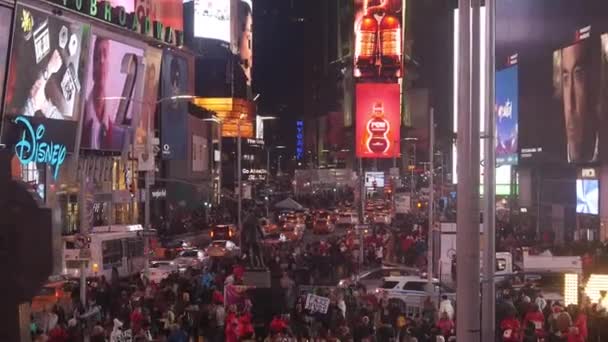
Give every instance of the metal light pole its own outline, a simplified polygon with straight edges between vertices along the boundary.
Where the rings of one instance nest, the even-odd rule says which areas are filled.
[[[216,173],[217,171],[218,187],[216,197],[216,203],[218,206],[221,202],[221,198],[222,164],[222,120],[216,116],[211,117],[203,119],[203,121],[208,121],[217,123],[217,132],[216,132],[218,143],[219,160],[217,163],[217,168]],[[213,158],[215,161],[215,156]]]
[[[239,231],[239,235],[241,240],[241,247],[242,245],[242,199],[242,169],[241,160],[242,156],[241,135],[241,120],[246,116],[242,113],[237,121],[237,182],[238,192],[237,223]]]
[[[360,194],[359,217],[359,221],[360,225],[358,230],[359,248],[359,265],[361,270],[363,266],[364,255],[363,236],[363,224],[365,223],[364,219],[365,211],[365,202],[366,198],[365,189],[365,183],[363,169],[363,159],[359,157],[359,180]]]
[[[434,233],[433,229],[434,221],[434,149],[434,142],[435,138],[434,133],[434,108],[430,108],[430,117],[429,136],[430,140],[429,145],[429,158],[430,166],[429,191],[428,214],[427,257],[427,276],[428,284],[431,285],[433,278],[433,261]]]
[[[495,0],[486,0],[486,65],[486,82],[485,87],[487,96],[485,103],[485,140],[484,193],[484,227],[483,231],[484,245],[483,268],[482,297],[482,341],[492,341],[495,337],[495,285],[494,280],[495,262],[495,170],[496,166],[495,151],[495,114],[494,110],[495,98]]]
[[[480,340],[480,319],[479,315],[480,301],[479,295],[480,291],[479,278],[480,263],[479,242],[479,97],[480,90],[479,77],[479,53],[479,0],[463,0],[459,0],[458,4],[459,14],[459,36],[458,49],[459,63],[453,67],[458,69],[458,134],[457,138],[458,156],[457,164],[459,177],[457,191],[457,240],[456,244],[457,266],[457,304],[457,327],[456,332],[458,341],[476,342]],[[473,19],[471,26],[471,12]],[[473,1],[473,11],[471,5]]]

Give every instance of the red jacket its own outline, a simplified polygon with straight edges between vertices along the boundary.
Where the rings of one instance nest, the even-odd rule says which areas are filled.
[[[581,337],[581,341],[586,341],[588,337],[587,318],[586,314],[585,314],[581,312],[574,323],[574,326],[578,328],[578,333]],[[576,341],[578,340],[573,340]]]
[[[523,322],[523,327],[526,328],[528,324],[528,322],[530,322],[534,323],[536,327],[534,331],[539,332],[544,331],[543,328],[545,320],[544,315],[539,311],[529,311],[525,316]]]
[[[437,322],[437,326],[440,330],[443,336],[449,336],[451,332],[452,329],[454,329],[454,323],[452,320],[448,319],[441,319]]]
[[[510,330],[510,334],[506,337],[503,333],[503,342],[519,342],[520,338],[520,331],[521,327],[520,323],[517,319],[513,318],[506,318],[501,321],[500,327],[503,332]]]
[[[274,317],[270,324],[270,331],[273,333],[284,333],[287,328],[287,323],[279,317]]]

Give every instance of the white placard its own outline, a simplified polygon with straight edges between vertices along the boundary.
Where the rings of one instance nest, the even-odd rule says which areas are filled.
[[[306,300],[305,309],[309,310],[313,313],[316,312],[326,314],[330,303],[330,299],[326,297],[323,297],[312,294],[308,294]]]

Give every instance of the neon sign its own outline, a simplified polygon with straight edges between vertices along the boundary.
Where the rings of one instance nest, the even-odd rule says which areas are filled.
[[[296,158],[297,160],[301,160],[304,156],[304,123],[301,119],[296,122],[297,129],[296,140]]]
[[[22,134],[21,139],[15,146],[15,152],[21,164],[26,165],[30,163],[43,163],[54,167],[53,176],[56,180],[59,169],[65,160],[67,153],[67,149],[65,145],[42,141],[45,133],[45,128],[43,124],[38,125],[35,130],[29,121],[25,116],[20,116],[15,119],[15,123],[22,124],[25,128]]]

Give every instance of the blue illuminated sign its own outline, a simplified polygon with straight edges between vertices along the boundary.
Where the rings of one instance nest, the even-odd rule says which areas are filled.
[[[35,130],[28,119],[24,116],[20,116],[15,119],[16,124],[22,124],[25,128],[20,140],[15,146],[15,151],[17,156],[22,164],[26,165],[33,162],[47,164],[54,168],[53,176],[56,180],[59,169],[65,160],[67,153],[67,149],[65,145],[42,141],[45,133],[45,128],[43,124],[38,125]]]
[[[296,142],[296,158],[297,160],[301,160],[304,156],[304,123],[301,119],[296,122],[297,127]]]

